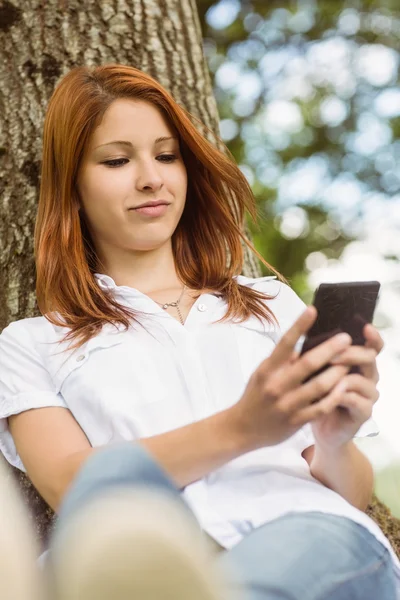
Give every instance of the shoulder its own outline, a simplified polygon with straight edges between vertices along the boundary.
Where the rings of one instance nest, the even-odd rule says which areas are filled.
[[[277,276],[271,276],[255,278],[251,278],[240,275],[235,277],[238,284],[255,289],[264,293],[271,297],[271,300],[267,302],[272,302],[275,308],[304,310],[305,304],[290,286],[277,279]]]
[[[40,335],[45,332],[49,333],[49,326],[51,329],[51,323],[43,316],[26,318],[11,322],[2,331],[0,335],[0,339],[6,337],[19,337]]]
[[[277,276],[271,276],[255,278],[251,278],[240,275],[236,277],[238,284],[243,285],[264,293],[271,297],[265,302],[276,318],[282,332],[290,327],[305,309],[306,305],[293,289],[288,285],[277,279]]]
[[[58,337],[56,327],[43,316],[22,319],[12,322],[4,328],[0,334],[0,348],[4,350],[12,346],[17,345],[21,348],[33,348],[41,344],[55,341]]]
[[[294,294],[293,290],[287,285],[282,282],[275,276],[269,276],[254,278],[252,278],[241,275],[234,277],[239,285],[253,288],[259,291],[261,291],[269,295],[273,295],[285,293],[290,292]]]

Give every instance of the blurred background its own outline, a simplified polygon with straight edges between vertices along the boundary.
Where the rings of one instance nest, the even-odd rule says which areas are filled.
[[[251,227],[256,247],[289,281],[305,302],[311,302],[314,290],[321,281],[379,280],[382,285],[374,322],[385,341],[385,348],[379,358],[381,398],[375,408],[374,418],[381,432],[379,436],[358,442],[372,461],[377,473],[377,493],[400,518],[400,87],[399,83],[400,49],[400,0],[354,0],[350,2],[301,0],[278,2],[270,0],[197,0],[204,38],[204,49],[212,77],[221,120],[220,133],[252,187],[257,199],[260,221],[259,228]]]

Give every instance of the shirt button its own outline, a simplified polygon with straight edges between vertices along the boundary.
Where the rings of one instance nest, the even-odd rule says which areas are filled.
[[[203,312],[207,310],[207,306],[204,304],[199,304],[198,306],[198,310],[201,312]]]
[[[85,355],[79,355],[76,359],[77,362],[81,362],[83,359],[84,361]]]

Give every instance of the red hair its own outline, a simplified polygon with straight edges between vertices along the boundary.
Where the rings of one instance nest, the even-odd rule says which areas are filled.
[[[114,99],[125,98],[150,102],[160,110],[177,132],[189,182],[186,206],[172,238],[172,245],[178,277],[191,289],[207,289],[221,293],[227,302],[227,311],[222,320],[233,319],[242,322],[252,314],[273,323],[274,315],[264,302],[269,296],[237,283],[233,276],[241,273],[244,261],[243,241],[280,280],[282,276],[265,261],[243,234],[242,229],[246,209],[256,223],[257,215],[255,200],[249,184],[227,149],[225,154],[205,138],[193,124],[194,118],[180,106],[156,80],[136,68],[115,64],[108,64],[97,67],[77,67],[67,73],[56,88],[49,103],[44,125],[40,196],[35,231],[36,291],[39,310],[51,323],[71,328],[65,337],[74,342],[73,348],[78,347],[97,333],[105,323],[123,324],[127,329],[132,321],[140,322],[137,312],[120,304],[108,293],[100,288],[94,276],[98,266],[95,249],[87,227],[78,209],[77,172],[91,136]]]

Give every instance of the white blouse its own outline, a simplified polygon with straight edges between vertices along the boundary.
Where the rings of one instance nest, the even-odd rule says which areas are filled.
[[[292,290],[274,277],[250,278],[238,275],[237,282],[277,297],[267,302],[279,321],[279,329],[252,316],[243,323],[214,323],[226,313],[226,302],[215,294],[202,294],[192,307],[183,326],[145,294],[127,286],[117,286],[108,275],[96,275],[99,286],[112,292],[120,303],[143,312],[141,320],[145,328],[133,324],[128,331],[109,325],[78,349],[71,351],[61,341],[66,329],[51,324],[44,317],[28,318],[12,323],[0,334],[0,449],[11,464],[25,471],[8,428],[7,417],[34,408],[53,406],[69,408],[93,447],[127,440],[137,440],[172,430],[205,418],[231,406],[239,400],[253,371],[271,352],[281,336],[304,310],[304,304]],[[204,530],[224,547],[232,547],[254,528],[291,511],[321,511],[350,518],[369,529],[390,551],[400,580],[400,564],[389,542],[375,523],[367,515],[312,477],[308,464],[301,456],[303,449],[315,443],[310,425],[306,425],[284,442],[248,453],[226,464],[183,490],[182,494],[194,512]],[[372,418],[358,432],[358,436],[378,434]]]

